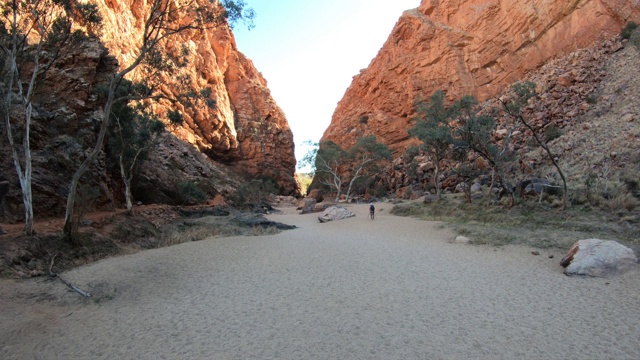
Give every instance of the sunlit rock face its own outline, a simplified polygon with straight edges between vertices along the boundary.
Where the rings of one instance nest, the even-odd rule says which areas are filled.
[[[396,150],[404,149],[410,141],[407,134],[416,101],[427,99],[437,90],[444,90],[449,100],[457,99],[465,95],[473,95],[481,101],[499,93],[530,71],[538,68],[551,60],[617,34],[627,21],[640,19],[640,4],[636,1],[610,0],[573,0],[569,1],[517,0],[508,1],[452,0],[423,0],[418,8],[406,11],[400,18],[388,39],[368,68],[356,75],[336,109],[330,125],[323,135],[323,140],[331,140],[344,147],[351,147],[358,137],[373,134]]]
[[[200,94],[202,90],[211,89],[209,99],[214,106],[208,106],[203,102],[193,107],[161,101],[153,110],[161,117],[166,117],[167,110],[177,108],[184,113],[185,125],[172,131],[175,135],[192,144],[215,161],[223,162],[249,177],[265,176],[275,179],[284,194],[293,194],[297,188],[294,176],[295,162],[293,136],[285,116],[271,96],[266,81],[251,62],[237,48],[231,29],[226,25],[199,31],[186,31],[172,37],[163,49],[172,54],[180,54],[184,49],[188,49],[187,65],[173,75],[166,74],[162,79],[162,92],[169,97],[175,97],[179,89],[179,77],[189,80],[195,93]],[[118,60],[121,67],[128,65],[135,58],[142,32],[146,13],[145,1],[135,0],[97,0],[103,19],[102,37],[110,51]],[[147,74],[137,69],[130,78],[134,80],[143,78]],[[176,18],[178,24],[189,19]]]

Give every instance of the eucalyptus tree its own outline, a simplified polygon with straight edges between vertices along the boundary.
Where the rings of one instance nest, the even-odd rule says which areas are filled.
[[[300,166],[310,166],[314,175],[314,180],[332,189],[336,193],[335,202],[339,202],[343,188],[346,184],[346,201],[350,198],[352,186],[360,178],[373,174],[383,161],[391,159],[391,154],[387,146],[377,141],[375,135],[369,135],[358,139],[355,145],[346,150],[332,141],[325,141],[319,144],[307,143],[312,147],[300,162]]]
[[[439,179],[440,171],[440,162],[446,158],[451,154],[453,140],[452,133],[453,129],[450,123],[456,115],[452,107],[445,107],[445,93],[438,89],[431,97],[429,102],[419,102],[416,107],[416,111],[417,115],[414,119],[416,122],[413,128],[409,129],[408,133],[422,142],[421,148],[430,155],[435,167],[434,176],[434,185],[436,189],[437,196],[441,197],[441,187]]]
[[[33,205],[32,182],[31,127],[34,110],[33,100],[37,88],[44,80],[49,69],[55,65],[72,42],[82,40],[88,34],[92,35],[99,31],[101,19],[95,4],[78,2],[73,0],[33,0],[25,1],[12,0],[0,2],[0,61],[3,65],[0,71],[3,79],[0,88],[2,99],[0,110],[13,161],[19,180],[25,214],[25,233],[30,236],[33,232]],[[76,29],[80,27],[84,28],[86,32]]]

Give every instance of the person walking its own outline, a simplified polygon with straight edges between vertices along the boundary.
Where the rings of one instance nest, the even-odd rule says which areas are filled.
[[[370,203],[369,209],[370,217],[371,220],[374,220],[375,214],[375,207],[373,203]]]

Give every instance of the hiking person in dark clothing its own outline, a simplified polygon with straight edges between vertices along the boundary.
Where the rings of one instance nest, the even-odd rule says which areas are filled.
[[[370,202],[369,211],[371,220],[374,220],[375,214],[375,207],[372,202],[371,204]]]

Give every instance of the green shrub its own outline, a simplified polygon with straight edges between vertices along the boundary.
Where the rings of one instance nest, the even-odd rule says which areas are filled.
[[[261,180],[256,179],[246,183],[243,183],[238,189],[236,193],[236,200],[239,205],[253,205],[267,201],[270,195],[278,192],[275,183],[271,180],[267,179]]]
[[[638,24],[632,21],[628,22],[621,32],[621,37],[624,39],[630,39],[633,32],[638,28]]]
[[[549,142],[562,136],[563,134],[562,130],[556,125],[555,124],[551,124],[544,129],[544,134],[546,142]]]
[[[409,203],[405,204],[401,204],[395,205],[392,209],[390,213],[397,216],[412,217],[423,215],[426,213],[425,207],[419,204],[415,203]]]
[[[419,155],[421,149],[417,146],[413,145],[406,149],[406,150],[403,156],[403,159],[405,163],[411,163],[415,157]]]
[[[197,204],[205,202],[207,199],[206,195],[194,182],[188,181],[178,183],[178,188],[181,198],[183,204]]]

